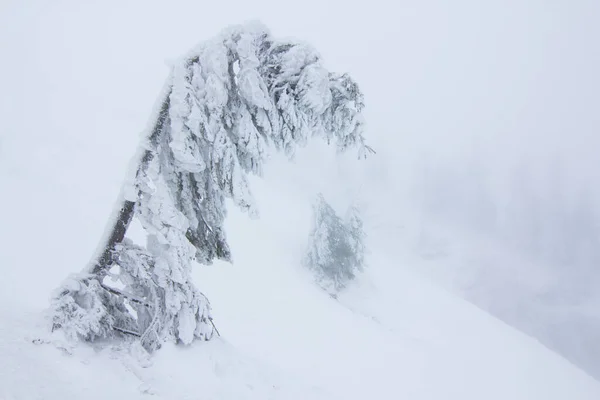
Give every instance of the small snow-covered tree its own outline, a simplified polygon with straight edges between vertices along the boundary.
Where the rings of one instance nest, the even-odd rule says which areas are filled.
[[[134,161],[131,176],[125,185],[98,251],[85,271],[69,278],[53,296],[51,308],[52,330],[62,330],[69,338],[91,341],[117,337],[136,337],[147,350],[154,350],[166,339],[188,344],[195,339],[209,340],[215,332],[208,300],[193,284],[190,271],[193,261],[208,265],[215,258],[231,261],[231,255],[223,229],[226,199],[230,198],[241,208],[254,213],[254,206],[247,180],[247,173],[260,174],[269,148],[273,147],[293,157],[296,148],[315,135],[336,142],[340,151],[357,146],[361,157],[370,149],[364,144],[362,116],[363,97],[357,85],[349,76],[328,72],[323,66],[319,54],[308,45],[275,40],[264,26],[256,23],[227,29],[220,36],[201,44],[174,66]],[[133,217],[139,221],[147,234],[146,243],[134,243],[126,234]]]
[[[340,290],[346,287],[349,282],[354,279],[357,272],[363,270],[365,249],[364,242],[364,233],[362,220],[356,207],[351,208],[345,221],[335,213],[334,209],[327,203],[321,193],[313,204],[313,221],[307,250],[302,263],[314,272],[316,281],[321,287],[333,295]]]
[[[349,209],[346,216],[345,223],[350,235],[349,237],[349,241],[353,250],[352,253],[354,256],[355,264],[358,270],[362,270],[365,262],[365,254],[366,250],[365,245],[365,234],[363,221],[359,210],[357,206],[353,205]]]

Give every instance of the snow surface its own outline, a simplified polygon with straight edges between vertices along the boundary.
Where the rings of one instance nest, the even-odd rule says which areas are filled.
[[[393,76],[399,64],[388,58],[377,72],[369,62],[356,66],[365,56],[352,51],[354,46],[385,54],[390,41],[373,40],[388,35],[384,30],[366,38],[344,20],[356,12],[344,2],[304,2],[293,19],[287,18],[285,7],[271,2],[212,5],[208,11],[201,2],[60,2],[23,4],[11,0],[0,4],[2,51],[0,110],[0,188],[0,400],[85,398],[234,399],[404,398],[409,399],[600,399],[600,384],[535,341],[442,289],[411,269],[422,264],[406,243],[399,243],[404,228],[388,216],[397,205],[392,192],[362,194],[370,249],[367,271],[336,301],[318,289],[299,264],[309,229],[310,198],[320,190],[342,209],[359,190],[354,183],[365,182],[366,170],[373,172],[374,164],[334,163],[331,149],[315,145],[302,154],[293,166],[276,157],[267,169],[264,180],[251,180],[261,217],[255,221],[233,209],[226,225],[235,263],[196,268],[197,285],[210,298],[221,339],[185,348],[167,345],[148,364],[116,349],[95,350],[85,346],[62,350],[48,343],[41,316],[52,290],[70,273],[83,269],[92,254],[113,206],[137,142],[167,72],[163,59],[180,55],[197,42],[218,32],[224,26],[257,16],[279,35],[297,36],[316,45],[332,70],[351,70],[360,83],[364,79],[372,131],[388,133],[389,117],[405,107],[421,110],[413,115],[429,116],[432,98],[400,98],[398,104],[375,99],[389,87],[386,79],[375,85],[368,75]],[[401,14],[377,7],[378,13],[363,14],[365,24],[399,26],[398,44],[430,63],[430,70],[414,70],[405,62],[402,83],[418,85],[440,66],[418,47],[435,41],[428,28],[443,21],[444,9],[431,13],[432,19],[413,19],[416,8],[406,7]],[[462,115],[438,115],[436,119],[473,117],[467,103]]]
[[[389,242],[377,237],[370,237],[369,270],[336,301],[314,285],[299,261],[306,235],[310,203],[298,194],[309,190],[306,185],[286,186],[284,181],[294,170],[278,164],[277,172],[267,173],[266,180],[253,182],[262,218],[253,220],[240,212],[232,212],[226,226],[235,257],[235,264],[217,263],[211,267],[196,267],[194,278],[213,304],[215,321],[223,337],[210,342],[197,342],[190,347],[166,345],[147,363],[117,348],[98,351],[86,346],[63,350],[39,341],[51,340],[40,325],[40,313],[3,294],[0,334],[0,394],[3,399],[116,398],[212,399],[400,398],[421,399],[600,399],[600,384],[532,339],[435,286],[401,266],[410,262],[409,258],[390,251]],[[3,289],[14,282],[3,280]]]

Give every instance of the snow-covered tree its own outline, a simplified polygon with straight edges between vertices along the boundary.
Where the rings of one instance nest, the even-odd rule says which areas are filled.
[[[361,271],[365,262],[364,258],[366,250],[365,247],[365,234],[363,220],[360,211],[357,206],[353,205],[349,209],[346,216],[345,223],[350,236],[349,237],[349,241],[353,250],[352,255],[353,253],[356,268]]]
[[[365,249],[363,223],[357,208],[352,206],[345,221],[337,215],[334,209],[327,203],[321,193],[313,204],[313,221],[307,250],[302,263],[314,272],[316,281],[321,287],[333,295],[340,290],[346,287],[349,282],[354,278],[357,272],[363,270]]]
[[[231,261],[231,255],[222,226],[226,213],[225,200],[229,197],[238,206],[253,213],[255,208],[247,180],[247,173],[260,174],[269,149],[274,147],[292,157],[296,148],[315,135],[335,142],[340,151],[357,146],[361,158],[370,149],[364,144],[362,115],[363,97],[357,85],[348,75],[331,73],[325,69],[318,53],[309,45],[275,40],[265,27],[257,23],[229,28],[217,37],[201,44],[174,66],[134,161],[131,176],[124,187],[97,254],[83,272],[70,277],[54,295],[51,308],[52,330],[62,330],[69,338],[91,341],[116,337],[136,337],[147,350],[154,350],[166,339],[188,344],[195,339],[209,340],[215,333],[208,300],[193,284],[189,271],[194,261],[207,265],[216,258]],[[139,220],[147,235],[146,243],[134,243],[126,234],[133,218]]]

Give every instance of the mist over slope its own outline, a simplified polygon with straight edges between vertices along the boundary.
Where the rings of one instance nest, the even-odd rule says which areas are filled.
[[[226,223],[235,262],[196,267],[194,272],[196,283],[212,301],[215,321],[222,335],[210,342],[197,342],[187,347],[167,344],[149,360],[114,345],[100,350],[83,344],[74,348],[47,334],[38,309],[30,310],[25,301],[2,297],[0,341],[0,376],[4,398],[11,399],[53,398],[106,398],[110,396],[134,398],[187,399],[213,398],[232,399],[350,399],[366,397],[428,399],[450,398],[473,399],[596,399],[600,394],[600,385],[593,379],[538,343],[451,294],[443,291],[405,267],[416,261],[412,253],[401,251],[381,233],[369,236],[368,268],[336,301],[313,284],[312,277],[298,262],[307,240],[309,212],[308,194],[319,187],[311,180],[289,182],[290,177],[307,176],[301,161],[296,165],[275,159],[262,180],[253,181],[254,192],[261,210],[261,218],[254,220],[233,208]],[[312,161],[320,164],[317,150],[309,149]],[[19,280],[3,281],[2,287],[19,284]],[[24,267],[21,271],[21,282],[30,277]],[[44,282],[32,281],[31,285],[41,290]],[[26,259],[17,266],[30,266]]]
[[[326,149],[317,145],[300,155],[295,168],[276,164],[283,175],[254,183],[264,217],[274,223],[250,222],[232,215],[229,232],[236,262],[235,268],[221,265],[198,271],[199,286],[209,295],[229,340],[269,364],[283,368],[286,364],[271,353],[292,345],[287,339],[269,349],[270,342],[249,346],[250,338],[259,338],[258,325],[293,310],[305,313],[299,299],[332,312],[318,317],[344,325],[359,324],[356,340],[373,340],[375,327],[347,317],[307,284],[291,284],[303,278],[296,265],[307,230],[308,198],[322,190],[340,210],[353,200],[361,202],[371,234],[373,275],[365,278],[344,305],[365,315],[385,322],[386,329],[400,326],[429,338],[432,334],[423,325],[444,331],[457,324],[441,322],[434,310],[447,300],[408,307],[422,285],[407,269],[415,268],[567,356],[590,373],[599,375],[594,340],[598,333],[597,262],[598,192],[590,183],[598,179],[594,151],[598,146],[598,50],[586,44],[598,34],[593,18],[599,12],[597,3],[583,1],[566,5],[516,2],[478,3],[410,2],[392,3],[304,2],[294,9],[294,18],[280,3],[264,2],[207,5],[187,0],[167,3],[130,1],[87,4],[70,1],[22,4],[12,1],[0,5],[3,63],[0,76],[0,116],[4,122],[0,138],[0,178],[4,189],[0,202],[0,249],[3,280],[3,326],[18,326],[5,335],[5,350],[22,341],[32,314],[47,306],[49,293],[70,273],[78,271],[89,260],[116,198],[127,165],[167,72],[165,62],[232,23],[260,17],[276,34],[295,37],[315,44],[332,70],[349,71],[365,90],[370,136],[378,155],[360,165],[348,156],[339,161]],[[317,348],[324,348],[343,331],[312,326],[302,335],[325,335],[296,354],[280,352],[299,359],[296,373],[305,373]],[[455,362],[456,353],[431,356],[431,342],[455,340],[434,337],[416,357],[425,365]],[[479,325],[487,347],[501,346],[506,337],[489,336],[479,313],[460,335],[467,335]],[[251,297],[242,277],[261,284],[257,303],[239,300],[224,281]],[[38,364],[37,346],[26,360],[18,352],[7,358],[2,371],[12,371],[12,364]],[[256,228],[269,238],[265,248],[236,234]],[[295,320],[281,320],[282,325],[264,326],[289,338]],[[464,304],[453,298],[447,315],[459,322]],[[585,384],[564,383],[574,393],[596,393]],[[284,309],[271,308],[287,293],[297,293]],[[237,314],[236,309],[256,304],[264,310]],[[414,379],[414,393],[428,393],[422,380]],[[330,358],[339,360],[349,347],[337,347]],[[384,362],[377,351],[365,368]],[[395,338],[388,341],[393,348],[408,346]],[[278,292],[262,281],[282,282]],[[476,359],[466,368],[470,371],[487,360]],[[279,225],[268,212],[279,208]],[[544,379],[555,381],[555,375],[543,369]],[[259,261],[256,249],[270,257]],[[530,390],[514,384],[515,393]],[[432,289],[433,299],[446,296]],[[399,282],[396,289],[387,288],[388,282]],[[394,362],[388,368],[409,369]],[[339,377],[355,377],[346,370]],[[276,192],[269,184],[286,188]],[[72,380],[69,368],[63,380]],[[294,208],[282,208],[287,200]]]

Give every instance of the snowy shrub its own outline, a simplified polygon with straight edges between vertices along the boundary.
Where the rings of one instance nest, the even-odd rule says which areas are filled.
[[[214,332],[208,301],[192,282],[189,271],[194,261],[207,265],[216,258],[231,261],[231,256],[223,228],[227,197],[243,209],[254,212],[255,208],[247,180],[247,173],[260,174],[269,149],[274,148],[290,156],[314,134],[336,142],[339,151],[358,146],[360,157],[370,148],[364,144],[362,116],[363,97],[357,85],[349,76],[328,72],[323,66],[319,54],[308,45],[276,41],[262,25],[252,24],[228,29],[216,38],[201,44],[174,66],[133,165],[132,175],[125,186],[98,252],[84,272],[68,281],[57,293],[52,302],[52,329],[62,329],[71,336],[89,340],[111,337],[138,337],[145,349],[152,350],[168,339],[188,344],[196,338],[209,340]],[[146,246],[134,244],[125,237],[133,217],[137,219],[147,234]]]
[[[105,300],[108,300],[108,294],[99,288],[99,284],[97,280],[92,278],[85,280],[74,276],[63,283],[60,293],[54,296],[52,302],[52,308],[56,311],[52,322],[55,327],[64,327],[64,333],[70,339],[76,339],[82,337],[88,340],[93,340],[97,337],[105,337],[111,335],[114,322],[114,318],[108,311],[105,305]]]
[[[355,276],[356,272],[363,270],[365,253],[363,224],[357,209],[353,206],[349,211],[346,220],[341,219],[320,193],[313,205],[313,222],[307,251],[303,260],[303,264],[315,273],[315,278],[318,284],[332,295],[345,287]]]

